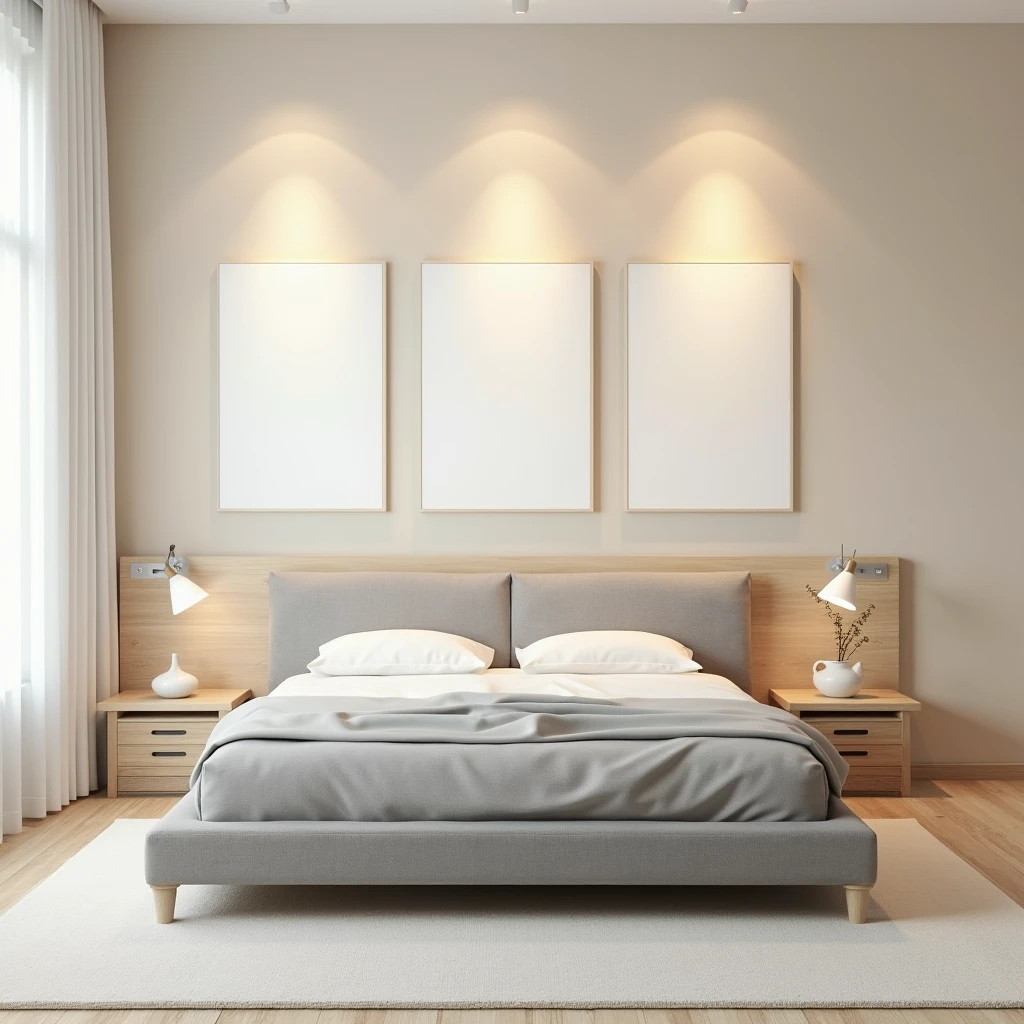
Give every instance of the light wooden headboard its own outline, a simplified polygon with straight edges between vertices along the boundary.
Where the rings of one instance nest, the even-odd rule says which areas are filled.
[[[183,666],[199,677],[202,687],[237,686],[250,688],[256,695],[267,693],[268,655],[268,574],[283,571],[491,571],[554,572],[617,571],[749,571],[752,576],[752,672],[754,696],[765,702],[769,688],[810,686],[812,662],[833,652],[832,628],[823,611],[803,590],[807,583],[818,589],[829,580],[828,555],[792,557],[733,557],[535,556],[453,557],[343,556],[197,556],[188,558],[188,575],[210,593],[209,598],[177,617],[172,614],[165,580],[137,580],[130,578],[130,562],[162,561],[162,556],[126,556],[120,560],[120,689],[147,689],[153,677],[167,668],[171,652],[178,652]],[[858,581],[858,606],[876,605],[867,630],[872,642],[859,650],[868,686],[899,688],[899,560],[893,557],[864,556],[864,561],[889,563],[889,579]]]

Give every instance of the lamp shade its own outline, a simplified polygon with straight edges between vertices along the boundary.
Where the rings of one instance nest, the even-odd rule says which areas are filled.
[[[169,580],[169,588],[173,615],[177,615],[208,597],[208,593],[187,577],[176,572]]]
[[[830,581],[818,594],[818,599],[847,610],[856,611],[855,599],[856,583],[854,572],[856,563],[851,559],[843,570]]]

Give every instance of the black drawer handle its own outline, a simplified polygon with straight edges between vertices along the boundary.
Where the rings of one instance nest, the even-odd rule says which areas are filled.
[[[154,751],[150,753],[155,757],[182,757],[187,756],[187,752],[183,751]]]
[[[867,735],[870,730],[866,729],[834,729],[834,735],[841,736]]]
[[[865,750],[858,750],[854,751],[840,751],[841,756],[846,757],[865,757],[869,755],[869,752]]]
[[[170,735],[185,735],[187,730],[182,728],[183,729],[155,729],[151,730],[151,735],[157,736]]]

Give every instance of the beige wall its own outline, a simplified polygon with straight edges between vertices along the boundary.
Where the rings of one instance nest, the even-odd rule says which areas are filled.
[[[846,545],[905,556],[904,684],[923,701],[916,761],[1024,761],[1024,682],[1019,653],[1024,607],[1024,574],[1019,569],[1024,488],[1024,257],[1024,28],[729,27],[306,28],[108,27],[106,33],[116,340],[118,545],[122,553],[161,552],[171,540],[190,553],[818,553]],[[595,260],[599,278],[599,513],[578,515],[424,514],[418,511],[418,278],[421,259]],[[622,272],[629,260],[795,260],[801,287],[798,511],[794,514],[624,514]],[[390,512],[386,514],[222,514],[215,512],[214,275],[220,261],[385,259],[390,263]]]

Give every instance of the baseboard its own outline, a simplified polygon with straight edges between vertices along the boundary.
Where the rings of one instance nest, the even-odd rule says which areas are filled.
[[[1005,780],[1017,780],[1024,779],[1024,763],[931,763],[912,765],[912,774],[914,778],[922,779]]]

